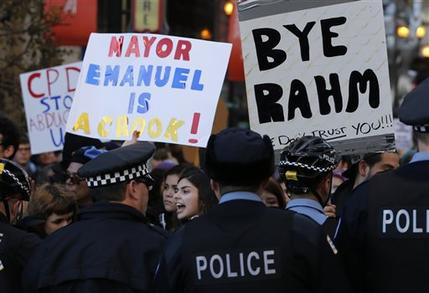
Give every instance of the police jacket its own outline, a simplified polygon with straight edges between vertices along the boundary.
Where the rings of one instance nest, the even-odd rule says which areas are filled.
[[[60,292],[99,293],[119,292],[123,293],[132,292],[149,292],[153,283],[154,273],[159,260],[165,238],[162,233],[146,224],[146,219],[140,212],[128,206],[117,203],[97,203],[80,213],[78,221],[71,225],[61,229],[47,237],[35,253],[27,267],[24,276],[24,282],[27,292]]]
[[[38,237],[15,228],[9,224],[6,218],[0,212],[0,292],[14,293],[18,293],[22,292],[21,283],[21,275],[25,265],[33,251],[40,242]]]
[[[220,292],[224,293],[233,292],[348,292],[346,285],[342,286],[341,274],[338,270],[337,262],[320,225],[307,217],[293,212],[265,207],[263,203],[256,200],[257,196],[253,194],[254,200],[246,199],[238,199],[227,201],[221,201],[233,192],[223,195],[219,205],[206,214],[187,223],[169,239],[156,277],[157,292]],[[332,280],[338,276],[339,280],[335,287]]]
[[[421,161],[402,166],[396,170],[374,176],[373,178],[357,187],[350,201],[345,207],[336,239],[336,244],[347,266],[347,270],[353,281],[353,285],[357,292],[421,292],[428,289],[429,266],[427,264],[429,253],[429,161]]]

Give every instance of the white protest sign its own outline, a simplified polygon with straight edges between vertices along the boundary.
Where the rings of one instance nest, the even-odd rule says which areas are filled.
[[[178,37],[149,34],[98,34],[92,33],[85,55],[73,105],[67,127],[67,131],[79,135],[102,139],[127,140],[135,129],[141,132],[140,140],[163,142],[205,147],[210,136],[217,104],[226,71],[231,48],[230,44],[212,42]]]
[[[31,148],[33,154],[61,150],[63,149],[65,130],[68,116],[73,100],[73,95],[75,91],[81,66],[81,62],[49,68],[20,74],[20,81],[26,116],[27,125]]]
[[[412,126],[407,125],[403,123],[398,119],[394,119],[395,142],[397,149],[400,150],[406,151],[412,148],[413,146],[413,131]]]
[[[253,130],[271,137],[275,149],[282,149],[295,139],[304,135],[312,135],[319,136],[331,142],[344,153],[357,153],[389,149],[394,147],[392,107],[385,36],[382,1],[359,1],[341,0],[311,1],[291,0],[289,1],[273,1],[270,9],[269,0],[260,5],[253,3],[263,1],[242,1],[239,5],[241,35],[245,69],[250,125]]]

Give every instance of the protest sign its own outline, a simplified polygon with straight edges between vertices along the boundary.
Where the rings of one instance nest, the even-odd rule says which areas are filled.
[[[48,68],[31,72],[20,74],[20,80],[23,100],[25,109],[28,133],[31,145],[32,153],[35,154],[52,151],[62,150],[64,142],[64,137],[67,119],[73,100],[73,96],[76,86],[81,66],[81,62],[71,64]]]
[[[90,37],[84,60],[66,131],[79,135],[103,139],[127,140],[134,130],[140,131],[140,140],[163,142],[205,147],[210,135],[217,104],[227,67],[231,46],[227,44],[178,37],[149,34],[98,34],[93,33]]]
[[[244,0],[239,3],[240,30],[245,61],[245,71],[250,124],[253,130],[270,136],[275,149],[282,149],[298,137],[305,135],[319,136],[329,141],[344,154],[362,153],[394,148],[393,120],[382,2],[381,0],[369,1],[341,0],[312,1],[290,0],[286,1]]]
[[[403,123],[398,119],[394,119],[394,124],[395,140],[396,148],[399,150],[406,151],[412,148],[413,146],[413,133],[412,126],[407,125]]]

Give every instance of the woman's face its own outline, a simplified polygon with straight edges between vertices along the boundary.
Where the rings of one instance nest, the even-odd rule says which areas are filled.
[[[280,207],[277,197],[273,194],[267,191],[263,191],[262,195],[261,197],[264,203],[267,207],[271,207],[278,208]]]
[[[177,182],[179,178],[178,175],[172,174],[174,175],[169,175],[167,176],[163,186],[163,203],[166,211],[169,212],[175,212],[176,210],[176,201],[174,197],[175,194],[177,190]]]
[[[63,214],[59,214],[53,213],[46,219],[45,226],[45,231],[47,235],[48,235],[54,232],[59,229],[68,225],[72,222],[73,215],[73,211],[69,213]]]
[[[198,190],[189,180],[184,178],[178,182],[178,191],[175,195],[176,203],[177,211],[176,209],[178,219],[180,220],[185,219],[189,219],[200,214],[199,201],[199,194]]]

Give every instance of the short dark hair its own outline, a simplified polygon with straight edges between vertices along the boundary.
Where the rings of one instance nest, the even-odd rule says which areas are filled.
[[[13,146],[14,148],[14,153],[8,158],[13,158],[18,148],[20,135],[18,129],[14,123],[8,118],[2,114],[0,112],[0,135],[1,133],[2,137],[0,140],[0,146],[1,144],[4,148],[8,148],[9,146]]]
[[[429,133],[423,133],[413,132],[415,133],[415,137],[417,141],[420,141],[424,143],[429,145]]]
[[[125,193],[126,187],[129,182],[121,182],[123,183],[112,184],[114,185],[103,186],[91,189],[90,190],[90,195],[94,202],[111,201],[123,201],[125,198]]]

